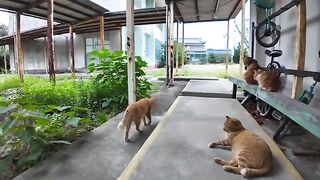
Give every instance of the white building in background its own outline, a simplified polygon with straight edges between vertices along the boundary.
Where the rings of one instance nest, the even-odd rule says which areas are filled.
[[[165,24],[160,24],[158,25],[150,25],[136,26],[135,29],[135,49],[136,55],[141,56],[147,62],[149,67],[156,67],[160,63],[161,55],[161,46],[165,41]],[[23,41],[22,46],[24,54],[25,70],[31,73],[45,73],[48,66],[46,61],[45,38],[39,38],[34,40],[29,40]],[[99,32],[94,33],[74,34],[75,56],[75,66],[77,71],[85,72],[88,64],[93,62],[88,60],[90,57],[89,52],[95,49],[99,49]],[[68,48],[68,34],[54,36],[55,62],[55,67],[57,72],[64,72],[70,70]],[[120,30],[116,30],[108,31],[106,28],[105,37],[105,47],[113,51],[118,50],[126,50],[126,30],[124,27]],[[117,11],[124,11],[126,8],[126,0],[91,0],[112,12]],[[28,30],[34,29],[46,26],[46,21],[26,16],[21,16],[21,28],[22,32]],[[166,6],[164,0],[135,0],[135,9],[158,7]],[[14,53],[14,49],[13,45],[9,45],[10,59],[10,63],[11,71],[15,71],[16,67],[16,59]],[[9,34],[15,33],[15,18],[12,13],[9,17]]]
[[[136,56],[141,56],[144,60],[148,62],[148,67],[157,67],[160,63],[162,52],[161,45],[165,43],[166,37],[165,24],[155,24],[151,25],[141,25],[135,26],[135,52]],[[126,10],[126,0],[92,0],[92,1],[109,10],[112,12],[115,11],[122,11]],[[135,0],[135,9],[162,7],[166,5],[164,0]],[[125,51],[126,49],[126,29],[124,26],[122,29],[122,50]]]

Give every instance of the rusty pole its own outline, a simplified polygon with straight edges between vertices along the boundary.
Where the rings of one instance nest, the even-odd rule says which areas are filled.
[[[128,61],[128,66],[127,70],[128,74],[128,103],[130,104],[135,102],[136,100],[136,89],[135,70],[135,48],[134,29],[134,1],[132,0],[127,0],[126,8],[127,8],[126,18],[127,34],[127,41]]]
[[[54,58],[54,54],[53,37],[53,11],[54,3],[53,5],[54,0],[48,0],[47,20],[47,37],[48,35],[47,42],[47,55],[49,67],[49,77],[51,82],[55,83],[55,75]]]

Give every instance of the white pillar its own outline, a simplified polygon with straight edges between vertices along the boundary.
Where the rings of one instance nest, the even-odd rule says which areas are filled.
[[[6,57],[6,45],[3,46],[4,50],[4,67],[5,65],[4,69],[6,75],[7,73],[7,64],[6,60],[7,62]]]
[[[184,64],[184,57],[185,53],[184,40],[184,21],[182,24],[182,46],[183,50],[182,57],[182,67]]]
[[[175,57],[176,61],[176,76],[178,73],[178,65],[179,51],[178,52],[179,48],[178,50],[179,44],[179,22],[177,22],[177,33],[176,31],[177,44]]]
[[[134,1],[132,0],[127,0],[126,8],[127,10],[126,16],[127,36],[127,42],[128,62],[128,66],[127,70],[128,74],[128,103],[130,104],[135,102],[136,100],[136,90],[135,71],[135,53],[134,26]]]
[[[169,20],[170,18],[169,29],[169,52],[170,74],[169,72],[170,78],[170,83],[168,84],[172,85],[174,81],[173,70],[174,65],[173,48],[173,43],[174,27],[173,29],[174,23],[174,2],[172,1],[170,1],[170,8],[169,6],[170,15]]]
[[[228,20],[227,25],[227,43],[226,48],[227,50],[225,62],[225,76],[228,76],[228,67],[230,54],[229,51],[229,37],[230,33],[229,30],[229,26],[230,20]]]
[[[241,28],[241,40],[240,57],[239,61],[240,69],[240,74],[242,74],[243,70],[244,54],[244,48],[245,32],[245,6],[246,0],[242,0],[242,11]]]

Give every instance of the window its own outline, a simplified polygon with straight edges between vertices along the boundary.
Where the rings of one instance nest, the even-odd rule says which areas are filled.
[[[145,53],[146,57],[152,59],[152,52],[153,48],[152,39],[151,35],[147,34],[145,34],[145,43],[146,41],[145,46]]]
[[[94,59],[96,60],[91,60],[89,59],[93,57],[93,56],[89,54],[92,51],[101,49],[100,48],[100,42],[99,38],[86,38],[85,41],[86,50],[85,48],[86,58],[86,63],[87,65],[92,63],[96,64],[100,62],[101,61],[97,58]],[[109,45],[108,45],[106,40],[105,39],[104,46],[105,48],[109,48]]]
[[[155,53],[156,65],[159,65],[161,62],[162,50],[161,43],[160,41],[156,39],[155,42]]]
[[[154,0],[146,0],[146,8],[153,8],[154,6]]]
[[[156,24],[157,27],[162,31],[164,27],[164,24]]]

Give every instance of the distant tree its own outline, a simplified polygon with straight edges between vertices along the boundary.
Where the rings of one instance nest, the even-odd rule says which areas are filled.
[[[7,26],[4,24],[0,24],[0,37],[8,35],[8,26]]]
[[[208,56],[208,62],[211,63],[216,63],[216,61],[215,54],[213,53],[209,53]]]
[[[225,63],[225,61],[227,54],[228,53],[225,52],[221,53],[209,53],[208,58],[209,63]],[[231,54],[227,55],[229,56],[229,61],[231,61]]]
[[[176,51],[180,52],[179,53],[178,58],[178,66],[180,67],[182,64],[182,55],[184,52],[184,64],[187,64],[188,62],[187,56],[185,52],[181,43],[174,42],[174,48],[173,52],[174,56],[174,68],[176,65],[175,59]],[[162,52],[161,61],[159,65],[159,67],[164,67],[166,64],[166,44],[165,42],[162,46]]]
[[[240,52],[241,46],[239,42],[237,46],[237,47],[234,48],[234,50],[233,63],[234,63],[238,64],[240,59]],[[248,57],[248,50],[246,47],[244,50],[244,56],[247,57]]]

